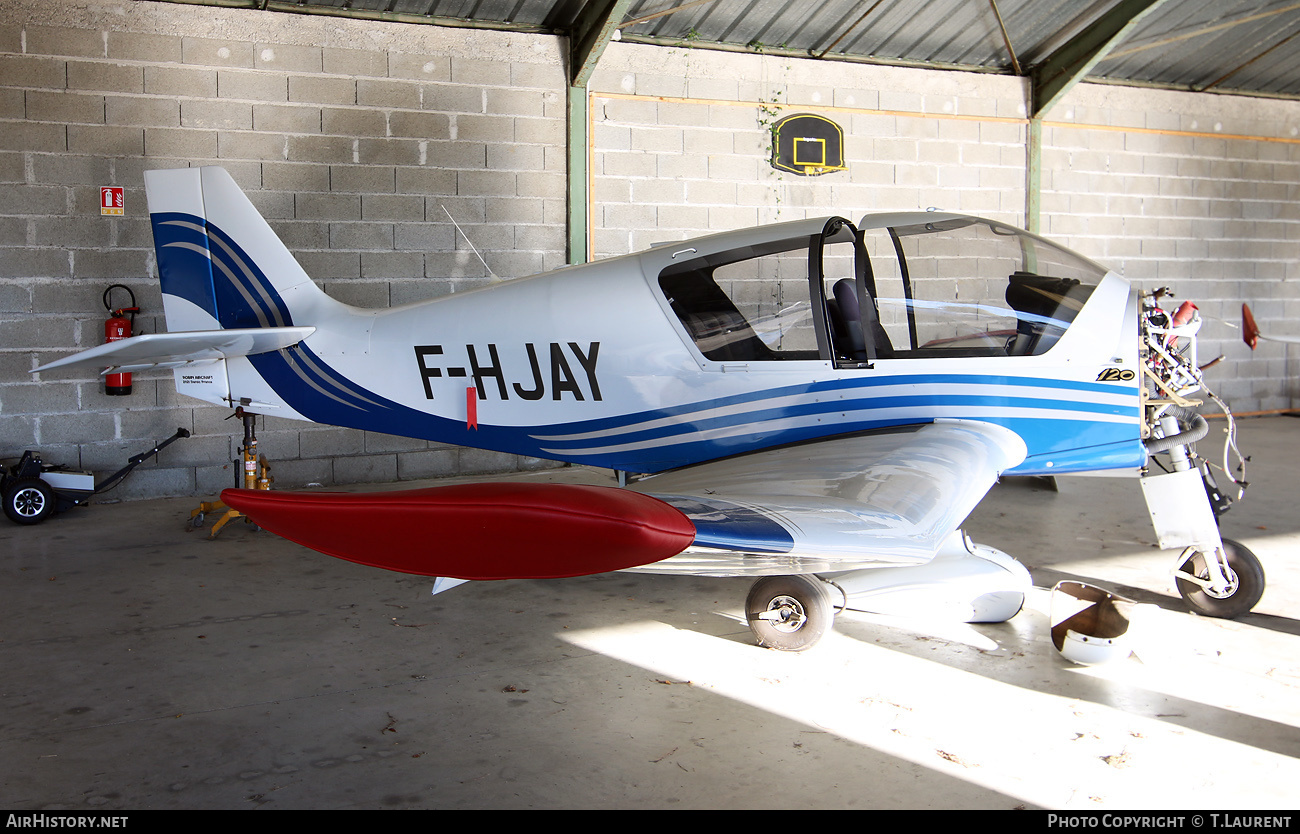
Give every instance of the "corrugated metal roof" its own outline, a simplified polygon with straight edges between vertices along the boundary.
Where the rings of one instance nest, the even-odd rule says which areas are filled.
[[[910,64],[989,72],[1027,74],[1072,38],[1110,15],[1132,7],[1132,0],[812,0],[796,4],[783,0],[635,0],[620,23],[621,37],[633,41],[770,52],[844,60]],[[1295,0],[1167,0],[1148,15],[1087,76],[1095,80],[1300,98],[1300,3]],[[274,12],[323,13],[381,18],[407,22],[509,28],[569,34],[588,0],[247,0],[247,6]],[[232,0],[196,0],[229,6]]]

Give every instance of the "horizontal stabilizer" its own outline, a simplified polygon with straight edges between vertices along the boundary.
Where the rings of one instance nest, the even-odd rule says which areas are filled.
[[[594,574],[648,564],[676,555],[692,543],[696,529],[682,513],[660,500],[627,490],[599,486],[502,482],[454,485],[411,490],[362,493],[229,489],[222,492],[222,501],[273,533],[329,555],[362,564],[410,574],[465,579],[552,578]]]
[[[278,327],[179,332],[141,335],[103,344],[38,367],[32,372],[40,372],[60,368],[95,365],[123,372],[162,368],[175,368],[191,362],[206,361],[271,352],[296,344],[312,334],[316,328],[308,326]]]

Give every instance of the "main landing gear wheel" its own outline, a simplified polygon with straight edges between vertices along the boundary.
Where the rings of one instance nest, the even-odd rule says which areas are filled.
[[[1231,619],[1249,612],[1260,599],[1265,588],[1265,577],[1261,562],[1255,554],[1239,542],[1225,538],[1221,540],[1227,557],[1227,577],[1230,583],[1227,592],[1222,594],[1215,593],[1190,580],[1176,577],[1177,589],[1187,604],[1197,613],[1207,616]],[[1188,573],[1201,579],[1208,579],[1209,575],[1204,554],[1196,552],[1180,567],[1180,571]]]
[[[7,517],[18,524],[31,525],[41,522],[54,511],[54,497],[51,488],[40,478],[22,478],[11,484],[3,493],[4,511]]]
[[[752,586],[746,601],[746,613],[749,626],[761,645],[783,651],[803,651],[814,645],[829,628],[833,621],[834,611],[829,586],[814,577],[803,575],[763,577]]]

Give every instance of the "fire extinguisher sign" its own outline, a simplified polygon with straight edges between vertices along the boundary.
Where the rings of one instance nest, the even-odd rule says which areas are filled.
[[[101,215],[124,215],[124,187],[101,187]]]

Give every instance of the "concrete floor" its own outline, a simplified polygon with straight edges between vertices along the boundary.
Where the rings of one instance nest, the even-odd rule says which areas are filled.
[[[1027,609],[1005,625],[958,626],[845,615],[821,645],[801,655],[756,648],[740,614],[749,581],[614,574],[569,580],[472,583],[431,598],[429,581],[337,561],[236,522],[215,541],[184,529],[191,499],[94,505],[26,529],[0,520],[0,664],[0,807],[16,810],[194,808],[811,808],[1292,809],[1300,782],[1300,565],[1300,522],[1293,510],[1300,443],[1300,420],[1279,417],[1242,421],[1242,447],[1253,455],[1248,496],[1223,519],[1224,532],[1254,548],[1268,571],[1269,587],[1255,612],[1235,622],[1186,614],[1166,573],[1172,556],[1159,552],[1135,481],[1062,478],[1059,493],[1020,479],[997,486],[965,527],[973,537],[1023,559],[1040,585]],[[1072,667],[1049,644],[1046,589],[1063,577],[1084,578],[1157,605],[1141,628],[1142,655],[1102,667]],[[605,474],[566,470],[529,476],[604,481]]]

